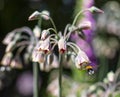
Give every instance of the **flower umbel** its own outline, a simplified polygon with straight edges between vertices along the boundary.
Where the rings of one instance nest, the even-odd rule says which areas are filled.
[[[62,85],[61,87],[62,81],[62,65],[63,55],[68,56],[68,52],[70,52],[69,54],[70,56],[74,56],[74,58],[73,62],[74,62],[76,67],[81,70],[88,70],[88,72],[90,75],[94,73],[93,70],[92,66],[90,64],[91,62],[85,52],[81,50],[81,48],[75,43],[69,40],[72,33],[77,33],[81,34],[82,37],[84,37],[84,34],[82,30],[87,30],[91,28],[91,24],[89,21],[81,23],[80,24],[79,26],[76,26],[76,23],[78,18],[81,14],[82,13],[87,11],[92,12],[104,12],[95,7],[91,7],[91,8],[86,9],[79,12],[78,13],[75,18],[72,24],[67,24],[63,32],[58,32],[54,22],[50,16],[50,14],[48,11],[44,11],[40,12],[36,11],[30,15],[28,19],[29,21],[33,20],[37,20],[39,21],[38,26],[36,26],[33,30],[33,31],[29,28],[28,27],[24,27],[17,29],[13,30],[3,42],[3,43],[7,44],[6,53],[4,58],[3,56],[2,64],[5,65],[9,66],[12,68],[21,68],[23,67],[23,63],[21,58],[24,57],[24,61],[28,60],[33,62],[34,84],[34,94],[33,92],[34,97],[38,97],[38,90],[37,86],[38,82],[38,65],[40,68],[40,70],[48,71],[53,68],[57,68],[59,65],[59,97],[62,97]],[[41,27],[42,19],[50,21],[53,27],[51,28],[42,29]],[[56,47],[58,48],[57,56],[55,55]],[[8,45],[8,40],[10,40],[10,42]],[[14,34],[14,38],[13,36]]]

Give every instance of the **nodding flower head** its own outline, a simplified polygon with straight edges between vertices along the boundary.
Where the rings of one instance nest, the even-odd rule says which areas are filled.
[[[50,53],[51,51],[50,38],[48,36],[48,38],[42,41],[41,42],[40,46],[38,48],[39,51],[42,51],[46,54]]]
[[[85,68],[90,62],[90,61],[87,55],[86,54],[86,53],[81,50],[80,50],[77,55],[75,59],[75,64],[78,69],[85,69]]]
[[[60,53],[64,53],[65,52],[67,47],[66,46],[66,42],[64,37],[63,36],[59,39],[58,44],[58,48]]]
[[[47,30],[43,30],[41,34],[43,34],[41,36],[41,40],[45,40],[49,35],[51,33]]]

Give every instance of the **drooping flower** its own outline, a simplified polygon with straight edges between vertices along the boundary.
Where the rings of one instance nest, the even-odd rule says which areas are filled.
[[[75,59],[75,66],[79,69],[84,69],[86,65],[87,66],[90,62],[90,61],[88,57],[84,51],[80,50],[77,55]]]
[[[63,53],[67,50],[66,41],[64,37],[61,37],[58,42],[58,48],[60,53]]]
[[[13,55],[11,52],[6,53],[3,57],[2,62],[1,60],[1,64],[5,66],[9,66],[9,65],[11,62]]]
[[[33,50],[32,56],[32,60],[33,62],[44,63],[45,61],[45,53],[41,51],[39,51],[35,49],[36,50]]]
[[[43,30],[41,34],[41,40],[45,40],[49,35],[51,33],[47,30]]]
[[[42,41],[41,40],[41,44],[38,49],[40,51],[44,51],[45,54],[47,54],[51,52],[50,37],[48,37],[48,38]]]

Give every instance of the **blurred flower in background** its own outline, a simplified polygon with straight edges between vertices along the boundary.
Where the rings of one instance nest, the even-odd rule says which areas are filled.
[[[118,51],[119,51],[120,47],[120,10],[119,12],[120,8],[120,4],[115,1],[112,1],[108,2],[104,5],[103,10],[104,10],[104,14],[100,14],[98,17],[97,21],[96,36],[93,40],[93,46],[95,50],[96,55],[99,56],[104,56],[110,59],[113,59]]]
[[[104,78],[103,82],[98,82],[95,84],[89,87],[88,89],[84,90],[81,97],[119,97],[120,95],[120,67],[115,73],[112,71],[108,73],[106,78]]]
[[[29,96],[33,94],[33,83],[32,85],[33,81],[33,77],[32,73],[28,72],[25,72],[21,74],[18,78],[16,84],[16,88],[18,92],[19,93],[24,96]]]

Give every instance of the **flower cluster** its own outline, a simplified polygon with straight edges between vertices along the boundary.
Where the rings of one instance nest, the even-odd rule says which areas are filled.
[[[44,19],[48,21],[49,20],[50,20],[53,26],[53,28],[43,29],[40,28],[42,27],[36,26],[33,30],[33,31],[27,27],[23,27],[18,29],[16,29],[9,33],[3,41],[3,43],[7,45],[6,52],[6,53],[1,62],[1,64],[13,67],[21,68],[23,66],[21,56],[23,56],[23,60],[26,62],[28,60],[30,60],[34,62],[38,62],[41,70],[45,70],[48,71],[53,67],[57,68],[59,63],[58,62],[58,55],[56,55],[55,52],[54,52],[57,46],[59,54],[60,55],[66,54],[64,55],[73,55],[74,57],[74,62],[76,67],[81,70],[82,69],[88,70],[89,75],[94,73],[93,67],[90,64],[91,62],[85,52],[77,45],[73,42],[70,41],[70,37],[72,33],[78,33],[81,38],[85,37],[83,30],[90,29],[91,27],[91,23],[86,21],[82,23],[81,23],[77,26],[75,25],[77,20],[81,13],[88,11],[91,12],[103,12],[103,11],[93,6],[87,9],[80,11],[76,16],[72,24],[67,24],[63,33],[59,31],[60,32],[58,32],[54,23],[51,17],[50,18],[50,14],[48,11],[44,11],[40,12],[36,11],[32,14],[30,16],[28,19],[29,21],[36,20]]]

